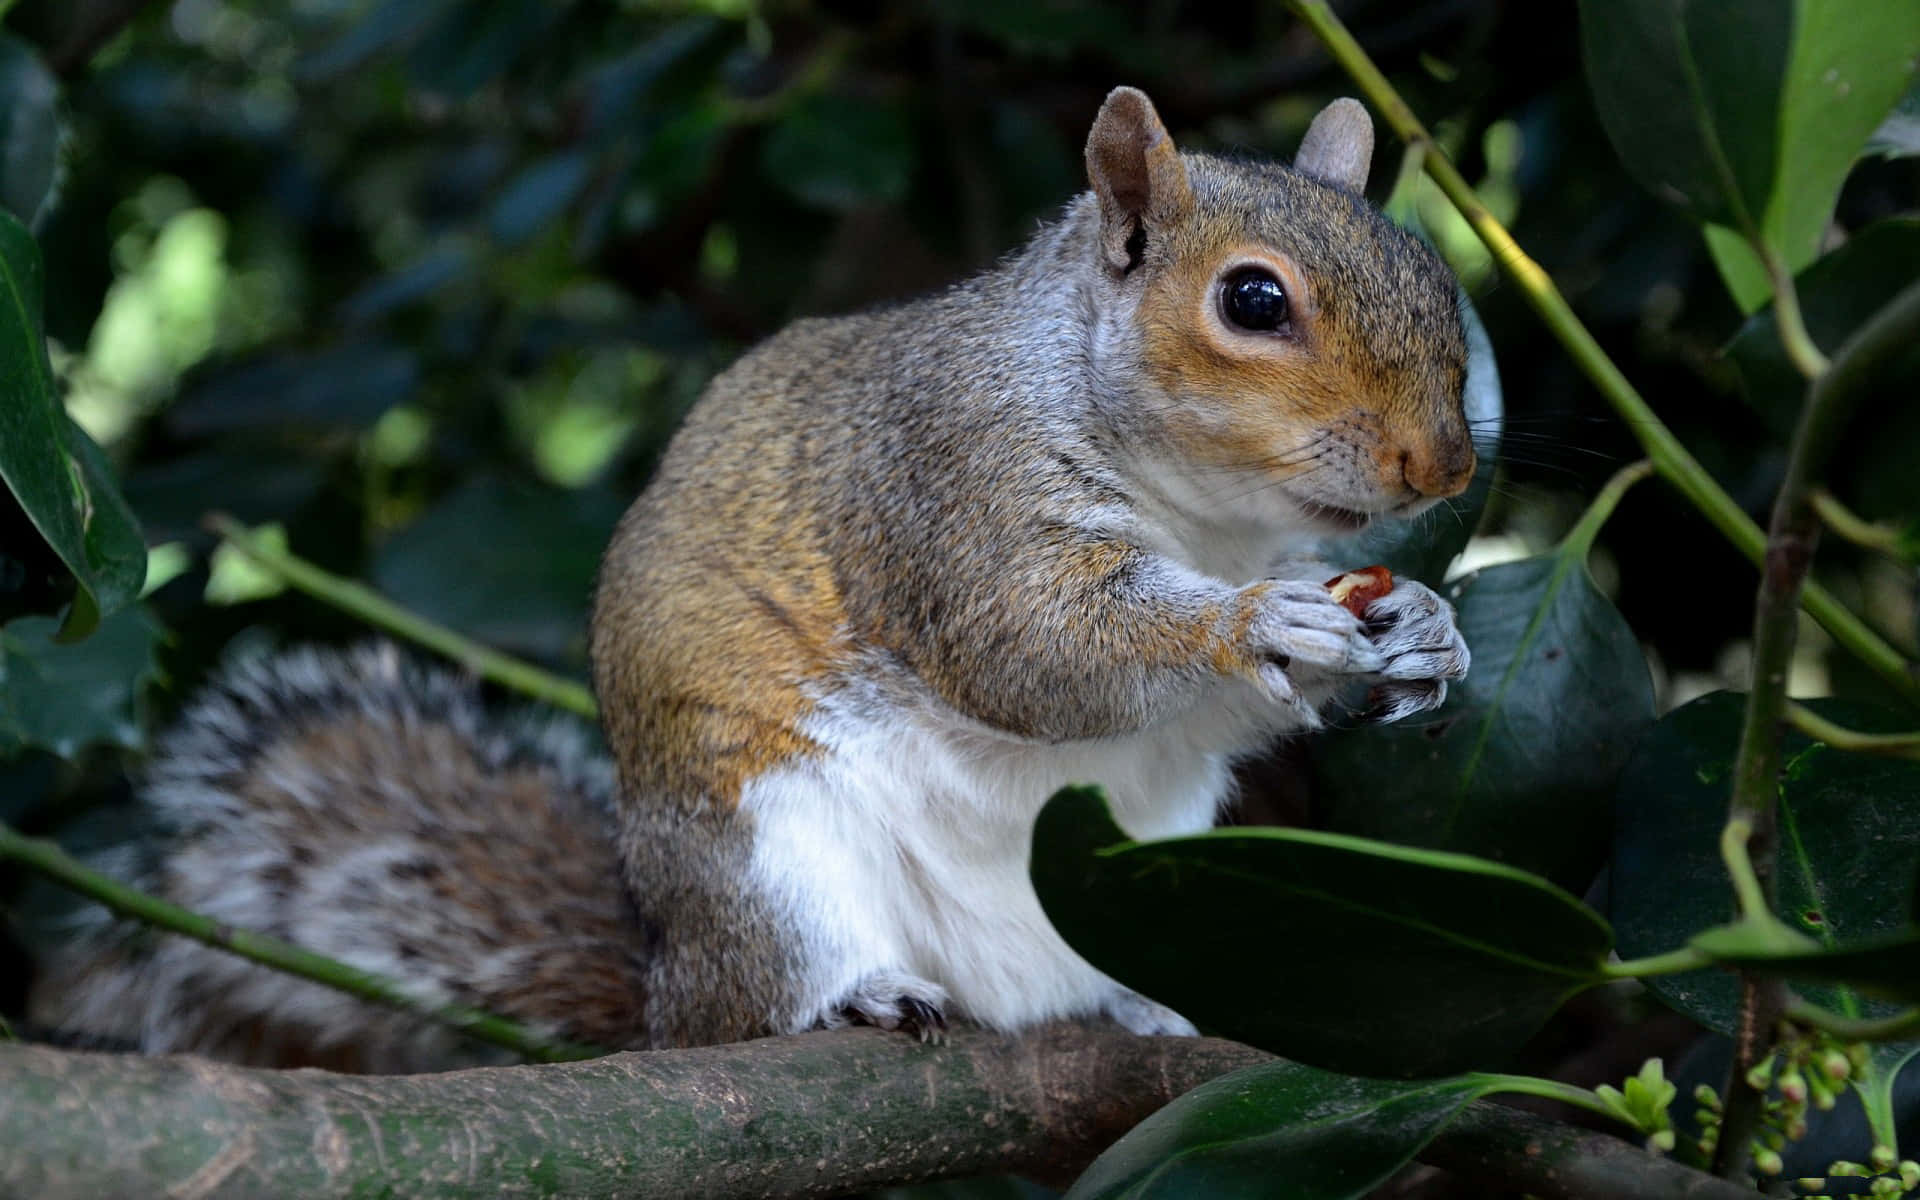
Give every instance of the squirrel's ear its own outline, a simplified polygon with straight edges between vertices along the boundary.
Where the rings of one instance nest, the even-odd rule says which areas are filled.
[[[1101,210],[1101,248],[1106,261],[1117,270],[1126,271],[1137,265],[1141,238],[1185,218],[1192,211],[1193,199],[1186,168],[1148,97],[1136,88],[1120,87],[1110,92],[1093,123],[1085,153],[1089,180]]]
[[[1294,163],[1295,170],[1330,186],[1359,194],[1365,189],[1373,150],[1373,127],[1365,108],[1356,100],[1343,97],[1332,102],[1315,117],[1301,144]]]

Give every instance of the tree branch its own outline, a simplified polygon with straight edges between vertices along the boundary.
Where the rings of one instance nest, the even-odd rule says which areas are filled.
[[[399,1194],[422,1197],[505,1193],[725,1198],[821,1195],[932,1179],[1009,1172],[1064,1184],[1113,1141],[1170,1100],[1211,1078],[1271,1059],[1263,1051],[1217,1039],[1150,1038],[1061,1023],[1012,1038],[964,1028],[940,1047],[867,1028],[698,1049],[620,1054],[589,1062],[382,1077],[232,1067],[188,1056],[141,1058],[0,1044],[0,1194],[48,1198],[190,1194],[196,1196]],[[1552,1198],[1647,1197],[1653,1200],[1739,1200],[1751,1193],[1613,1139],[1482,1102],[1471,1107],[1423,1156],[1436,1164]]]

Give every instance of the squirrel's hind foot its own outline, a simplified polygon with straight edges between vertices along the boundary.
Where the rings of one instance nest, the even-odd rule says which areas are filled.
[[[872,1025],[888,1031],[898,1030],[914,1035],[923,1043],[943,1043],[947,1029],[946,1006],[949,1000],[947,991],[937,984],[904,972],[882,971],[867,976],[833,1010],[823,1024],[834,1027],[855,1023]]]

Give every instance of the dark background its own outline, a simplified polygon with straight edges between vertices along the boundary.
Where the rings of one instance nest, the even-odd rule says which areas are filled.
[[[1145,88],[1182,147],[1285,158],[1322,102],[1353,89],[1280,4],[1112,4],[1033,0],[899,4],[498,0],[173,0],[21,0],[0,29],[37,49],[63,78],[68,134],[58,206],[38,232],[47,263],[47,323],[72,412],[109,451],[151,544],[168,544],[177,573],[146,604],[165,635],[129,737],[61,759],[36,749],[0,763],[0,815],[35,833],[65,826],[84,805],[121,793],[127,758],[235,639],[350,640],[366,631],[342,613],[288,592],[236,604],[209,601],[251,594],[200,524],[210,509],[283,526],[293,550],[495,646],[581,675],[587,590],[603,540],[706,379],[745,347],[798,315],[846,310],[930,289],[995,260],[1082,186],[1080,143],[1102,96],[1119,82]],[[1749,407],[1719,349],[1740,325],[1693,226],[1632,183],[1600,130],[1582,74],[1574,5],[1512,0],[1362,0],[1337,6],[1355,32],[1666,423],[1760,519],[1782,468],[1781,436]],[[1496,347],[1511,416],[1481,549],[1515,555],[1547,547],[1637,446],[1429,187],[1413,203],[1468,285]],[[1756,575],[1676,494],[1655,482],[1633,492],[1603,534],[1595,569],[1650,652],[1663,707],[1737,675]],[[1831,476],[1866,516],[1912,518],[1920,503],[1920,426],[1911,407],[1870,415]],[[1911,572],[1839,549],[1823,552],[1821,577],[1908,655],[1916,651]],[[1920,169],[1910,160],[1864,163],[1844,192],[1835,236],[1920,202]],[[1810,636],[1801,681],[1877,700],[1877,688]],[[1400,170],[1400,146],[1383,130],[1370,192],[1384,201]]]

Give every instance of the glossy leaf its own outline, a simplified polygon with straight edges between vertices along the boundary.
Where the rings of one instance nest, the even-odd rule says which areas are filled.
[[[31,46],[17,38],[0,33],[0,206],[30,228],[38,227],[56,199],[64,127],[59,108],[59,84]]]
[[[1283,1061],[1243,1069],[1198,1087],[1146,1119],[1100,1156],[1070,1189],[1067,1200],[1104,1200],[1111,1198],[1257,1197],[1263,1200],[1358,1200],[1399,1170],[1470,1102],[1492,1089],[1472,1076],[1414,1084],[1355,1078]]]
[[[1632,173],[1655,193],[1683,204],[1697,220],[1723,225],[1765,240],[1794,271],[1813,261],[1840,187],[1859,152],[1913,81],[1920,31],[1910,0],[1583,0],[1580,9],[1586,73],[1608,136]],[[1738,298],[1750,309],[1762,299],[1747,286]]]
[[[1820,949],[1866,945],[1909,931],[1908,883],[1920,858],[1920,763],[1839,751],[1791,733],[1785,743],[1779,813],[1781,841],[1776,912]],[[1693,940],[1705,925],[1733,916],[1731,891],[1716,847],[1725,816],[1744,697],[1721,691],[1671,712],[1656,725],[1620,780],[1609,907],[1624,957],[1638,957],[1672,950]],[[1910,973],[1918,945],[1895,947],[1877,967],[1851,951],[1831,958],[1738,943],[1720,933],[1703,943],[1730,961],[1769,961],[1806,980],[1849,978],[1889,983]],[[1670,1004],[1711,1028],[1731,1033],[1738,1017],[1738,981],[1726,971],[1707,970],[1648,979],[1646,985]],[[1819,700],[1810,705],[1831,720],[1866,730],[1899,728],[1896,716],[1860,707]],[[1839,1012],[1866,1013],[1876,1008],[1851,989],[1814,983],[1804,989],[1809,998]]]
[[[161,636],[160,627],[141,605],[123,609],[105,621],[90,639],[72,645],[53,642],[55,624],[50,618],[21,618],[0,629],[0,758],[37,746],[69,759],[86,747],[102,744],[136,749],[145,743],[144,691],[160,677],[156,656]]]
[[[1473,535],[1490,494],[1499,456],[1505,403],[1491,339],[1470,300],[1461,297],[1468,344],[1468,366],[1464,389],[1464,408],[1479,460],[1468,490],[1410,521],[1381,521],[1359,535],[1323,540],[1313,551],[1319,558],[1340,569],[1383,563],[1399,574],[1436,584]]]
[[[92,630],[102,616],[118,610],[137,596],[145,575],[145,545],[99,449],[68,418],[55,392],[42,329],[42,265],[38,249],[24,227],[8,213],[0,211],[0,474],[37,530],[76,579],[78,589],[61,630],[62,638],[79,638]]]
[[[1242,827],[1153,842],[1133,842],[1115,823],[1098,789],[1069,787],[1051,798],[1036,827],[1031,874],[1046,913],[1070,945],[1103,971],[1208,1028],[1298,1061],[1335,1070],[1400,1079],[1499,1065],[1569,996],[1595,982],[1612,939],[1603,920],[1545,880],[1484,860],[1304,830]]]
[[[1311,748],[1318,808],[1323,826],[1339,832],[1479,855],[1540,874],[1576,892],[1584,891],[1604,860],[1615,776],[1654,715],[1651,682],[1637,638],[1585,570],[1585,545],[1573,541],[1553,553],[1476,572],[1445,589],[1474,658],[1466,680],[1454,684],[1440,710],[1391,725],[1350,728],[1318,740]]]

